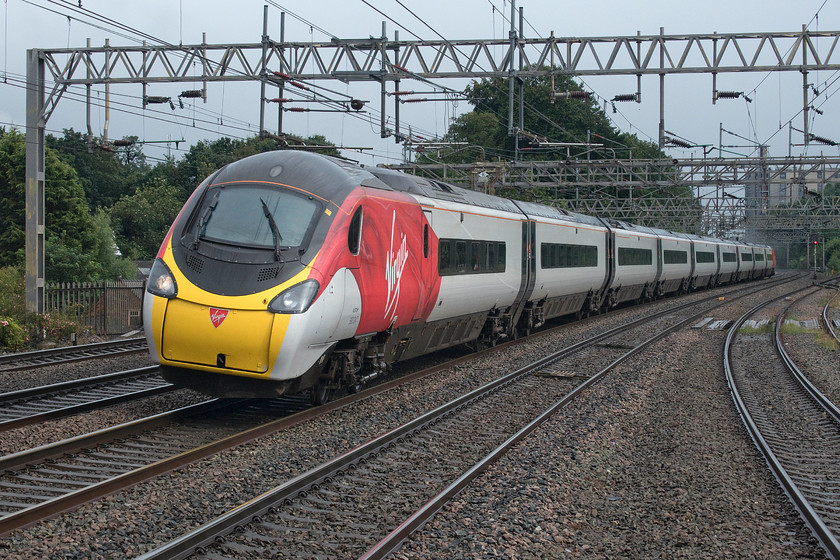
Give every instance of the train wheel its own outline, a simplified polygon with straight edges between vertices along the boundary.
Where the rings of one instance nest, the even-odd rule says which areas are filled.
[[[320,382],[311,388],[312,394],[312,403],[315,405],[320,405],[324,404],[330,400],[333,392],[331,388],[325,383],[320,383]]]

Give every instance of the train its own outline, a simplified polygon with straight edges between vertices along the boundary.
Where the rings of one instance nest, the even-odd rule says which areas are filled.
[[[284,150],[253,155],[227,165],[207,177],[188,199],[168,231],[153,262],[143,306],[145,336],[153,359],[169,382],[219,397],[257,398],[309,391],[314,402],[322,403],[339,390],[357,391],[400,361],[459,345],[484,348],[528,334],[549,320],[563,316],[585,317],[619,306],[775,274],[775,254],[770,246],[679,233],[571,212],[558,207],[504,198],[381,167],[374,167],[304,151]]]

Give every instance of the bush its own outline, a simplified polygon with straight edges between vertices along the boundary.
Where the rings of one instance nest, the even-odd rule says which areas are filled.
[[[10,349],[14,351],[19,350],[27,346],[29,342],[29,338],[25,330],[13,319],[9,317],[0,317],[0,348]]]
[[[24,272],[21,267],[2,267],[0,270],[0,316],[10,316],[21,320],[25,315],[25,289]]]
[[[78,334],[83,330],[83,326],[76,320],[60,314],[46,313],[42,315],[35,314],[28,317],[26,328],[29,334],[29,339],[33,341],[48,340],[58,342],[64,342],[69,341],[72,333]]]

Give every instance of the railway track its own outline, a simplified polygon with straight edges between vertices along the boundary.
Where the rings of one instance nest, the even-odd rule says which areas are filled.
[[[227,413],[221,403],[211,402],[124,425],[1,458],[0,465],[0,505],[0,535],[89,501],[265,435],[270,434],[419,379],[459,363],[465,363],[524,340],[519,340],[388,381],[359,393],[313,408],[308,408],[309,398],[305,395],[290,397],[283,403],[278,401],[250,417],[242,416],[245,408],[255,408],[254,403],[229,403]],[[713,305],[717,303],[719,292],[703,300]],[[743,286],[726,295],[728,300],[734,292],[750,291]],[[232,425],[241,430],[231,432]],[[674,312],[670,309],[656,315]],[[221,424],[223,431],[215,430]]]
[[[789,303],[777,314],[772,339],[779,360],[759,363],[749,358],[748,350],[741,348],[751,344],[765,348],[755,336],[739,342],[739,329],[750,316],[770,305],[782,306],[776,299],[753,308],[736,321],[728,333],[724,353],[724,367],[736,406],[754,442],[781,486],[815,536],[831,558],[840,559],[840,415],[840,411],[807,378],[785,350],[781,330],[786,311],[794,302]]]
[[[720,304],[716,297],[663,312],[598,335],[483,386],[299,476],[158,549],[140,557],[145,560],[194,557],[198,558],[267,557],[281,548],[285,557],[347,557],[382,558],[397,547],[414,530],[424,524],[437,510],[524,437],[619,364]]]
[[[117,340],[76,346],[62,347],[29,352],[0,355],[0,372],[14,371],[89,359],[147,351],[148,347],[145,338],[140,337],[123,340]]]
[[[175,386],[162,379],[159,375],[157,366],[131,370],[0,394],[0,432],[119,403],[176,390]]]
[[[840,296],[840,289],[835,281],[835,285],[834,287],[837,291],[826,303],[823,309],[821,317],[822,321],[821,320],[822,328],[840,345],[840,336],[835,326],[834,320],[831,315],[830,311],[832,302]]]

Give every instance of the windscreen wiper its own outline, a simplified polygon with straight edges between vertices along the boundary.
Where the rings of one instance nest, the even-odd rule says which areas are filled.
[[[264,214],[268,221],[273,234],[275,243],[274,252],[275,261],[278,261],[282,263],[281,248],[282,236],[273,215],[265,201],[261,197],[260,199]]]
[[[211,200],[199,219],[193,239],[192,247],[193,251],[197,248],[202,234],[203,229],[209,221],[211,216],[219,201],[220,191],[216,191]]]

